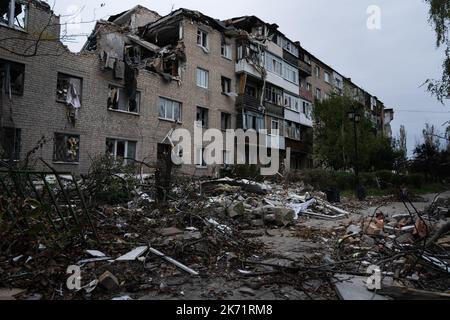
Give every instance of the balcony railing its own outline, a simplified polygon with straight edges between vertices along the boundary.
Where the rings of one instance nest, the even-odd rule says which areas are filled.
[[[290,148],[292,153],[310,153],[312,149],[312,141],[302,140],[296,140],[286,137],[286,148]]]
[[[236,99],[236,107],[239,108],[244,108],[249,109],[260,112],[260,99],[257,98],[247,94],[240,94]]]
[[[312,92],[302,88],[300,88],[300,97],[311,102],[313,101],[313,96]]]
[[[299,59],[290,53],[285,50],[283,50],[283,59],[287,61],[293,65],[298,65],[299,61]]]
[[[298,60],[298,64],[301,75],[302,74],[307,77],[312,75],[312,66],[301,60]]]
[[[264,105],[266,114],[279,117],[282,118],[284,118],[284,108],[275,104],[269,102],[265,102]]]

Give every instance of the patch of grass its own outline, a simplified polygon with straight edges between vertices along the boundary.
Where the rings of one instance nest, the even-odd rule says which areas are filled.
[[[424,185],[420,188],[409,188],[410,192],[416,195],[421,195],[439,193],[448,190],[450,190],[450,186],[448,186],[438,183],[431,183]],[[367,188],[367,196],[378,197],[386,196],[391,195],[395,195],[396,191],[391,188],[380,189],[376,188]],[[353,190],[345,190],[341,192],[341,197],[350,198],[356,198],[355,191]]]
[[[384,196],[391,195],[393,194],[393,190],[387,189],[369,188],[365,190],[367,191],[367,196],[372,197],[380,197]],[[342,197],[351,198],[356,198],[355,190],[345,190],[340,192]]]

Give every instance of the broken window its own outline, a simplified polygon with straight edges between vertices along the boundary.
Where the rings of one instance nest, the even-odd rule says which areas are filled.
[[[4,131],[2,133],[0,153],[0,159],[11,160],[20,160],[21,133],[21,129],[5,127],[0,130]]]
[[[159,118],[165,120],[177,122],[181,122],[181,103],[175,101],[160,97],[159,100]]]
[[[208,89],[209,83],[209,72],[206,70],[199,68],[197,68],[197,86],[203,88]]]
[[[205,159],[205,148],[197,148],[196,150],[197,154],[196,159],[196,163],[197,167],[202,168],[206,168],[207,166]]]
[[[311,64],[311,61],[309,55],[305,54],[304,56],[304,60],[307,64]]]
[[[208,44],[209,46],[208,39],[208,33],[199,29],[197,33],[197,45],[198,45],[206,49],[208,49]]]
[[[137,143],[136,141],[132,141],[113,139],[106,139],[106,152],[117,160],[124,161],[126,164],[128,159],[134,160],[136,159]]]
[[[221,112],[221,128],[222,130],[226,130],[231,129],[231,114]]]
[[[80,135],[74,135],[58,133],[55,133],[54,142],[54,151],[53,160],[54,162],[75,163],[79,163],[79,153]]]
[[[299,55],[299,50],[297,46],[288,40],[286,39],[284,39],[283,42],[283,48],[290,53],[296,57],[300,56]]]
[[[22,64],[0,59],[0,75],[2,82],[4,86],[4,91],[8,94],[23,95],[24,83],[25,66]]]
[[[221,46],[221,53],[222,57],[223,57],[230,60],[232,59],[232,52],[231,45],[227,44],[228,43],[223,42]]]
[[[265,92],[265,97],[266,101],[271,102],[269,103],[275,104],[281,106],[283,106],[283,94],[282,90],[279,89],[272,86],[267,86]]]
[[[0,5],[0,23],[8,26],[12,28],[18,28],[16,29],[26,30],[27,26],[28,14],[28,6],[27,1],[23,0],[3,0]],[[14,10],[11,10],[12,6],[14,6]]]
[[[247,85],[245,88],[245,94],[255,98],[257,97],[257,91],[255,87]]]
[[[72,106],[76,109],[80,108],[81,106],[82,79],[80,78],[71,76],[66,74],[58,73],[57,84],[57,101],[65,103]]]
[[[303,102],[303,112],[306,116],[308,119],[312,119],[312,104],[307,102]]]
[[[227,77],[222,77],[221,79],[222,93],[230,93],[231,91],[231,79],[225,78]]]
[[[131,100],[125,89],[113,85],[109,85],[109,93],[107,103],[108,109],[138,114],[139,113],[140,107],[140,92],[136,92],[136,98],[135,103]]]
[[[207,128],[208,126],[208,109],[200,107],[197,107],[197,113],[196,117],[197,121],[197,126],[201,127],[202,128]]]

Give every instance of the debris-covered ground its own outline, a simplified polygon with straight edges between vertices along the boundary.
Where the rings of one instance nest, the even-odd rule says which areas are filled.
[[[450,194],[430,195],[418,202],[410,202],[405,191],[400,202],[393,197],[371,198],[362,202],[346,199],[336,204],[328,203],[326,195],[300,183],[258,183],[246,180],[221,179],[212,181],[185,179],[177,184],[167,195],[165,203],[157,203],[150,192],[133,190],[134,200],[114,205],[96,204],[86,194],[88,182],[80,182],[80,189],[86,199],[76,200],[68,184],[74,180],[66,177],[62,182],[70,205],[62,206],[58,199],[64,196],[64,192],[51,191],[56,181],[36,190],[41,202],[14,194],[18,203],[13,204],[6,194],[2,195],[0,210],[4,221],[0,251],[0,299],[203,299],[406,299],[415,298],[448,299],[450,295],[450,237],[448,231]],[[57,211],[55,205],[41,205],[52,193],[62,214],[72,212],[80,218],[86,207],[91,226],[52,236],[49,223],[33,223],[49,211]],[[27,221],[8,219],[17,207],[30,214]],[[32,228],[18,228],[25,223]]]

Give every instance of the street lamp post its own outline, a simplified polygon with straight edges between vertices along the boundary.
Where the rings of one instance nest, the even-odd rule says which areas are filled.
[[[365,194],[364,189],[360,183],[359,170],[359,158],[358,151],[357,130],[357,123],[359,123],[361,118],[360,114],[357,111],[355,107],[354,107],[352,111],[348,113],[348,115],[349,119],[353,122],[354,140],[355,159],[354,160],[354,169],[356,180],[356,195],[359,200],[364,200],[365,196]]]

